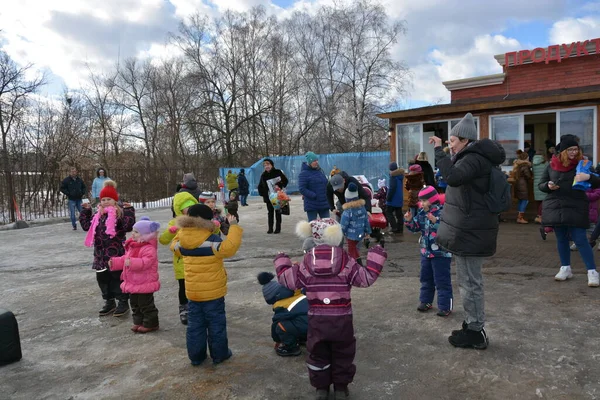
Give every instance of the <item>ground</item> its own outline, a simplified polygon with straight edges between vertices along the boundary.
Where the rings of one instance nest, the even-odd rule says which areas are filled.
[[[281,250],[299,259],[301,242],[293,235],[295,222],[304,217],[299,197],[292,200],[292,216],[285,216],[281,235],[266,235],[266,207],[256,199],[240,210],[241,226],[245,228],[243,244],[238,254],[227,262],[229,289],[226,302],[229,344],[235,356],[216,367],[209,362],[199,367],[190,366],[185,347],[185,328],[178,320],[177,282],[174,277],[169,250],[164,245],[159,248],[161,289],[156,295],[161,330],[144,336],[130,332],[131,317],[97,317],[102,301],[91,266],[92,250],[83,246],[84,232],[72,230],[67,222],[0,232],[0,307],[13,311],[18,318],[24,359],[0,368],[0,399],[313,399],[303,356],[283,359],[275,354],[270,336],[271,310],[264,300],[255,275],[272,269],[272,258]],[[446,341],[451,330],[460,328],[463,317],[460,296],[454,281],[455,312],[447,318],[437,317],[434,310],[424,314],[417,312],[419,284],[418,237],[407,232],[401,239],[390,239],[386,246],[390,255],[379,280],[370,288],[353,290],[354,323],[357,340],[356,377],[350,387],[352,399],[600,399],[600,384],[596,370],[600,359],[600,331],[598,327],[600,288],[588,288],[585,270],[578,255],[573,256],[574,279],[561,283],[552,280],[560,265],[553,236],[543,243],[538,234],[538,226],[502,223],[497,254],[484,265],[487,325],[491,345],[485,351],[455,349]],[[147,215],[166,226],[171,210],[138,210],[138,216]]]

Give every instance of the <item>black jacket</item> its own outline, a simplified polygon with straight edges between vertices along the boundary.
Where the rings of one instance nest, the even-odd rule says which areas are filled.
[[[436,187],[435,176],[433,169],[431,165],[428,161],[422,161],[416,160],[415,163],[421,166],[424,176],[424,181],[426,185],[430,185],[431,186]]]
[[[503,163],[506,157],[504,150],[500,144],[489,139],[482,139],[471,144],[456,155],[455,161],[451,159],[440,147],[436,147],[437,166],[447,184],[445,204],[442,212],[437,241],[438,245],[455,255],[462,256],[485,257],[495,255],[499,221],[497,214],[490,212],[484,200],[484,194],[488,191],[490,175],[492,167]]]
[[[264,171],[261,175],[260,180],[258,187],[258,192],[260,196],[262,196],[265,203],[270,203],[269,196],[269,188],[267,182],[269,180],[277,177],[281,177],[281,181],[277,184],[280,188],[284,188],[288,185],[288,180],[284,173],[280,169],[273,168],[268,172]]]
[[[572,186],[576,172],[575,165],[571,170],[563,172],[555,170],[549,162],[543,173],[538,186],[540,190],[548,194],[543,202],[542,215],[542,224],[545,226],[559,226],[568,227],[589,228],[589,201],[585,192],[581,190],[574,190]],[[591,175],[589,182],[593,188],[600,187],[600,178]],[[556,190],[550,190],[548,186],[550,180],[560,187]]]
[[[249,184],[245,174],[241,173],[240,173],[237,178],[238,182],[238,187],[240,196],[241,195],[248,195],[249,193]]]
[[[348,175],[344,170],[339,174],[341,174],[345,181],[344,188],[342,192],[334,191],[330,183],[327,184],[327,198],[329,205],[331,211],[335,210],[335,204],[333,196],[335,195],[342,205],[346,203],[345,192],[351,181],[357,186],[359,198],[365,200],[365,207],[368,212],[371,212],[372,207],[371,204],[371,197],[364,188],[358,181],[357,179],[352,176]]]
[[[80,200],[86,194],[87,190],[86,186],[82,179],[78,176],[74,178],[69,176],[63,180],[60,187],[60,191],[67,196],[69,200]]]

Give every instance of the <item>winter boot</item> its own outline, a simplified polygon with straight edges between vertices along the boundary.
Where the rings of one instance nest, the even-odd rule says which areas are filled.
[[[572,271],[570,266],[561,266],[559,271],[555,276],[555,280],[558,281],[564,281],[573,277]]]
[[[339,386],[334,385],[334,400],[345,400],[350,398],[350,394],[348,389],[347,386],[343,387],[337,387]]]
[[[100,317],[101,316],[105,316],[110,314],[114,312],[116,307],[115,299],[105,300],[105,304],[103,307],[99,312]]]
[[[528,224],[528,221],[524,219],[523,215],[525,214],[521,212],[519,212],[518,215],[516,222],[519,224]]]
[[[267,233],[270,234],[272,234],[273,233],[274,217],[272,214],[269,214],[268,217],[268,228],[269,228]]]
[[[316,391],[316,395],[315,399],[318,400],[328,400],[329,396],[329,388],[325,389],[317,389]]]
[[[466,329],[467,330],[460,331],[455,335],[450,336],[448,339],[451,344],[456,347],[465,348],[471,348],[481,350],[488,348],[489,340],[486,333],[484,329],[477,331]]]
[[[282,215],[279,211],[277,214],[276,212],[276,224],[275,231],[272,233],[277,234],[281,232]]]
[[[433,308],[431,303],[420,303],[418,307],[417,306],[417,310],[421,312],[425,312]]]
[[[188,305],[187,303],[185,304],[180,304],[179,307],[179,314],[180,320],[183,325],[187,325],[188,323]]]
[[[119,300],[116,308],[114,312],[113,316],[118,317],[122,316],[129,311],[129,305],[128,300]]]
[[[468,325],[465,320],[464,322],[463,320],[462,325],[462,326],[460,330],[453,330],[452,332],[452,336],[455,336],[459,334],[460,332],[465,331],[468,329]]]
[[[541,216],[539,215],[535,218],[534,222],[538,224],[541,224]]]
[[[283,344],[280,344],[276,349],[276,354],[282,357],[297,356],[301,354],[301,350],[299,346],[300,345],[292,346],[294,347],[289,347]]]

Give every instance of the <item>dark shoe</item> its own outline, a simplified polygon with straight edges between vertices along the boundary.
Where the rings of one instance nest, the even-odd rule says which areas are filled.
[[[277,355],[281,356],[282,357],[297,356],[301,354],[301,350],[299,346],[297,345],[294,347],[289,347],[285,345],[281,344],[281,345],[277,347],[275,351],[276,351]]]
[[[317,389],[316,391],[316,395],[315,399],[318,400],[328,400],[329,396],[329,389]]]
[[[280,228],[276,228],[274,232],[272,233],[277,234],[278,234],[282,231],[281,230]]]
[[[213,364],[219,364],[227,360],[232,357],[232,352],[229,348],[228,350],[228,355],[223,359],[213,359]]]
[[[458,332],[458,334],[450,336],[448,339],[451,344],[456,347],[465,348],[471,348],[475,349],[482,350],[486,349],[489,343],[488,338],[484,329],[477,331],[466,329],[466,330]]]
[[[544,240],[544,242],[547,238],[547,233],[545,231],[544,227],[540,227],[539,229],[542,240]]]
[[[118,317],[122,316],[128,312],[129,310],[129,304],[127,300],[123,301],[119,300],[116,308],[114,312],[113,316]]]
[[[105,316],[110,314],[114,312],[116,307],[116,304],[114,299],[110,299],[112,300],[106,300],[104,305],[103,308],[99,311],[99,315],[101,316]]]
[[[417,306],[417,310],[421,312],[425,312],[431,309],[432,308],[432,304],[430,303],[420,303],[418,307]]]
[[[468,329],[468,325],[465,320],[464,322],[463,320],[462,324],[462,328],[459,330],[453,330],[452,332],[452,336],[455,336],[459,334],[460,332],[465,331]]]
[[[77,230],[77,227],[75,226],[73,226],[73,230]]]
[[[149,327],[140,326],[137,330],[137,332],[143,334],[151,332],[156,331],[159,329],[159,326],[153,327],[147,328]]]
[[[273,234],[273,229],[269,229],[267,233],[268,234]]]
[[[179,305],[179,314],[180,320],[182,324],[187,325],[188,323],[188,304],[183,304]]]
[[[344,390],[335,390],[334,393],[334,400],[346,400],[350,398],[350,394],[348,389],[347,388]]]
[[[450,310],[439,310],[436,315],[440,316],[441,317],[445,317],[450,315],[452,311]]]

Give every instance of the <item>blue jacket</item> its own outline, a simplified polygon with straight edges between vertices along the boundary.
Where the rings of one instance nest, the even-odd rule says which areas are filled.
[[[92,197],[95,198],[99,198],[100,192],[102,189],[105,181],[111,178],[103,177],[97,177],[93,180],[92,187]]]
[[[443,251],[436,243],[437,233],[443,206],[438,204],[433,204],[427,212],[420,208],[417,214],[410,220],[405,222],[406,228],[412,232],[421,232],[422,236],[420,241],[421,253],[422,256],[427,258],[442,257],[452,257],[451,253]],[[430,212],[436,219],[435,223],[431,222],[427,217]]]
[[[436,184],[437,182],[437,187],[440,188],[444,189],[448,186],[442,175],[440,170],[438,169],[437,169],[435,174]]]
[[[313,211],[329,209],[329,204],[327,198],[327,187],[328,181],[324,173],[321,168],[317,169],[313,169],[305,162],[303,162],[299,176],[299,191],[304,197],[304,211]]]
[[[404,187],[403,183],[404,175],[404,170],[400,168],[390,172],[390,187],[388,192],[386,205],[398,208],[402,208],[404,204]]]
[[[357,199],[343,204],[343,213],[340,222],[344,236],[349,240],[358,241],[362,240],[366,234],[371,234],[371,228],[368,219],[368,215],[365,206],[365,201],[362,199]]]
[[[245,173],[240,173],[237,178],[238,184],[239,194],[242,195],[248,195],[249,193],[249,183],[245,175]]]

